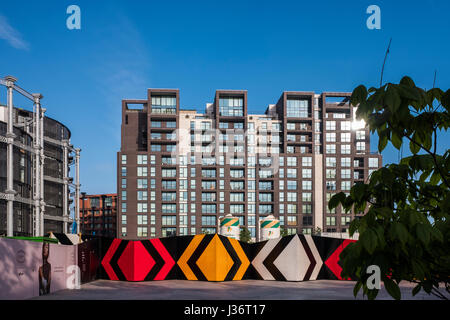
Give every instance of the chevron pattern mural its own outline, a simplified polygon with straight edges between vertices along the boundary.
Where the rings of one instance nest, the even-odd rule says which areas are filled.
[[[134,241],[115,239],[106,244],[107,249],[103,248],[101,263],[103,277],[110,280],[133,281],[147,281],[171,279],[197,280],[204,281],[226,281],[248,279],[255,279],[285,281],[303,281],[321,279],[337,279],[342,280],[341,273],[342,269],[339,263],[339,256],[343,249],[354,240],[346,240],[298,234],[252,244],[246,244],[234,239],[215,234],[207,235],[186,236]]]

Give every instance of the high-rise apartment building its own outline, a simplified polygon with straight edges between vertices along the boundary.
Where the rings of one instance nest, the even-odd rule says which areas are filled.
[[[82,191],[79,205],[80,211],[80,232],[85,235],[91,235],[111,237],[116,237],[116,232],[117,228],[116,224],[117,214],[117,194],[104,194],[88,195],[83,192]]]
[[[134,239],[218,232],[219,218],[229,213],[240,218],[240,225],[247,227],[255,241],[260,239],[259,220],[272,213],[289,233],[311,233],[317,228],[326,233],[345,233],[355,214],[342,212],[340,208],[330,211],[327,206],[330,197],[339,191],[348,192],[355,182],[367,180],[371,172],[381,166],[381,155],[370,152],[370,134],[364,123],[355,119],[355,108],[349,105],[350,93],[336,92],[317,94],[313,92],[283,92],[277,103],[268,106],[264,114],[247,114],[247,91],[225,90],[216,91],[213,103],[207,103],[205,113],[180,108],[179,90],[161,89],[148,89],[147,100],[122,100],[121,149],[117,157],[118,207],[117,233],[119,238]]]

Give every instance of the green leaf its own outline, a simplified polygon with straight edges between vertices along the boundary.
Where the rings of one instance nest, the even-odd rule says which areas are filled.
[[[443,95],[441,99],[441,104],[448,110],[450,110],[450,89],[448,89]]]
[[[390,235],[392,239],[399,239],[402,244],[404,244],[407,242],[409,235],[408,231],[404,225],[402,223],[398,222],[393,222],[391,226],[390,233]]]
[[[393,144],[396,149],[400,150],[400,148],[402,144],[402,138],[394,131],[392,131],[392,133],[391,140]]]
[[[356,298],[359,291],[360,290],[363,283],[359,281],[355,284],[353,291],[353,294],[355,298]]]
[[[364,231],[360,236],[359,240],[362,244],[369,254],[372,254],[377,246],[377,236],[376,232],[369,228]]]
[[[396,283],[392,280],[386,277],[383,282],[384,282],[384,285],[388,293],[396,300],[400,300],[401,298],[401,293],[397,283]]]
[[[416,233],[418,238],[426,245],[428,245],[430,241],[430,237],[431,237],[429,228],[426,228],[424,224],[419,223],[419,224],[416,225]]]
[[[354,89],[350,99],[351,104],[354,106],[366,100],[367,96],[367,90],[365,86],[364,85],[360,85]]]
[[[384,135],[380,135],[378,145],[378,151],[381,153],[385,148],[388,142],[388,138],[386,134],[382,134]]]
[[[329,200],[328,207],[330,210],[336,207],[341,203],[344,203],[346,196],[344,192],[340,192],[336,194]]]
[[[433,185],[437,185],[441,179],[441,177],[440,173],[436,170],[433,174],[430,179],[430,184]]]
[[[419,284],[421,283],[417,284],[416,288],[415,286],[414,289],[412,291],[412,296],[414,296],[418,293],[420,292],[421,288],[421,284]]]
[[[415,84],[413,80],[409,76],[405,76],[400,80],[400,84],[413,88],[415,87]]]
[[[384,98],[385,100],[385,105],[394,113],[397,111],[401,103],[401,99],[395,87],[391,85],[388,89]]]
[[[411,140],[409,146],[411,151],[413,154],[417,154],[420,150],[420,146],[419,146],[415,143],[412,141]],[[416,138],[416,134],[414,134],[412,138],[412,140],[417,141]]]

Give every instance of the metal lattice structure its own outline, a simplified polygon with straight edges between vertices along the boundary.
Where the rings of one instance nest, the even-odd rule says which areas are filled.
[[[68,233],[70,224],[74,220],[69,214],[73,210],[78,234],[79,218],[79,200],[80,190],[79,169],[80,149],[73,146],[70,142],[70,130],[59,122],[44,116],[46,109],[41,106],[42,95],[38,93],[32,94],[21,88],[16,83],[17,79],[11,76],[0,79],[0,85],[7,88],[7,106],[0,104],[0,232],[8,236],[25,235],[42,236],[49,231]],[[33,103],[33,111],[24,110],[13,106],[13,93],[22,95]],[[74,166],[75,177],[69,177],[70,166]]]

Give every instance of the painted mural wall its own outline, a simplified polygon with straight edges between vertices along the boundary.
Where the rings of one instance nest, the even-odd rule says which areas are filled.
[[[25,299],[69,288],[75,282],[74,265],[79,272],[80,283],[84,283],[100,279],[123,281],[151,281],[177,279],[199,281],[228,281],[250,279],[281,281],[302,281],[322,279],[342,280],[340,274],[342,269],[339,263],[339,255],[348,244],[355,241],[298,234],[251,244],[244,243],[234,239],[215,234],[209,235],[182,236],[135,241],[107,238],[86,238],[84,242],[76,245],[63,245],[4,238],[0,239],[0,299]]]

